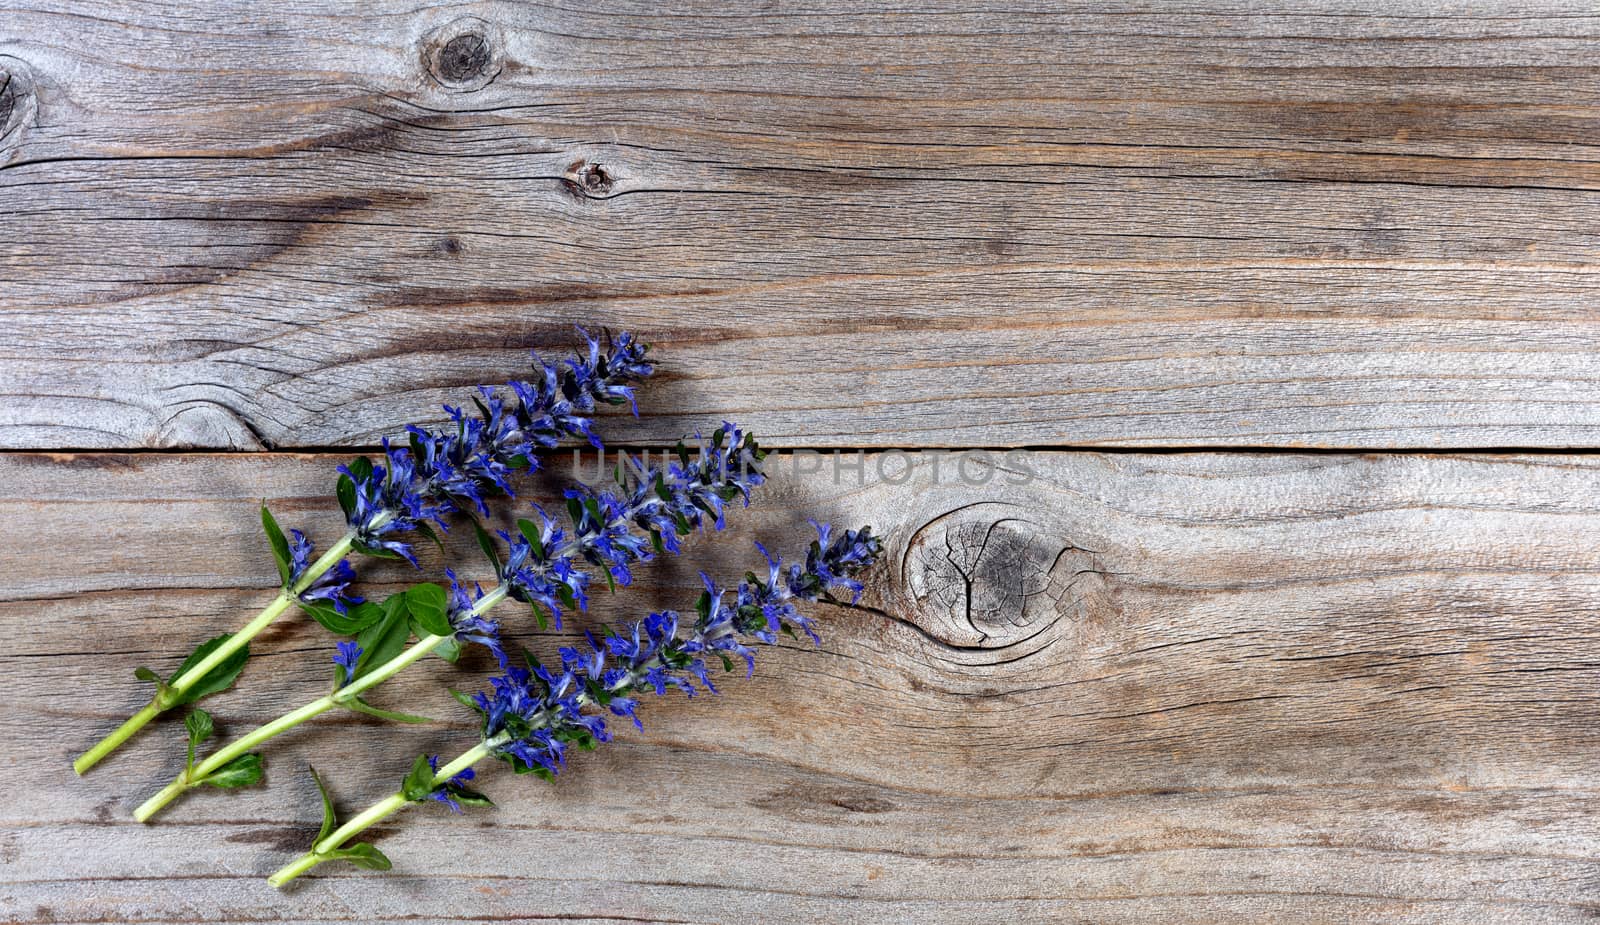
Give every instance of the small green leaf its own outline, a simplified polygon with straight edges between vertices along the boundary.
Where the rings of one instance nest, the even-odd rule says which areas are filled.
[[[432,718],[418,715],[388,710],[372,706],[359,698],[355,698],[344,703],[346,707],[354,711],[395,722],[414,724],[423,724],[435,722]]]
[[[260,753],[249,753],[238,757],[224,765],[215,772],[198,782],[223,789],[235,789],[252,785],[260,781],[263,775],[263,762]]]
[[[301,601],[296,599],[297,605],[323,627],[336,635],[350,636],[358,633],[382,619],[384,612],[380,605],[368,602],[347,606],[346,613],[340,614],[335,606],[325,601]]]
[[[725,672],[732,672],[734,669],[734,664],[731,658],[724,653],[718,653]]]
[[[416,531],[435,543],[441,552],[445,551],[444,545],[436,530],[429,524],[422,522],[417,522],[415,529]]]
[[[197,708],[186,716],[185,725],[188,735],[187,758],[186,768],[194,768],[197,746],[211,737],[214,731],[214,724],[211,716],[207,711]]]
[[[371,460],[365,456],[359,456],[352,459],[347,467],[357,480],[365,482],[370,478],[374,470]]]
[[[419,755],[403,782],[401,791],[407,801],[416,802],[427,799],[433,791],[435,776],[426,755]]]
[[[356,641],[363,650],[354,675],[357,679],[374,668],[382,665],[400,654],[410,637],[410,629],[405,594],[401,593],[388,598],[380,605],[383,611],[382,618],[361,632]]]
[[[370,843],[363,842],[348,847],[337,849],[326,854],[327,860],[344,860],[366,870],[385,871],[392,869],[392,862],[378,849]]]
[[[519,531],[529,544],[535,559],[542,560],[546,557],[542,539],[542,530],[530,520],[520,519],[516,521]]]
[[[282,585],[287,586],[290,580],[291,570],[291,560],[288,542],[282,530],[266,505],[261,506],[261,520],[275,558]]]
[[[494,806],[493,802],[483,793],[463,787],[455,786],[449,788],[449,794],[463,805],[470,806]]]
[[[338,478],[336,486],[336,497],[347,521],[354,515],[356,502],[356,496],[354,484],[350,477],[341,473]]]
[[[479,706],[473,696],[464,692],[453,689],[449,689],[450,694],[459,702],[471,709],[475,711],[479,710]]]
[[[536,624],[539,630],[543,631],[547,629],[549,625],[549,620],[544,609],[540,607],[537,603],[530,602],[530,607]]]
[[[572,523],[576,526],[582,522],[584,514],[584,506],[580,500],[576,498],[567,498],[567,509]]]
[[[454,630],[447,614],[447,591],[438,584],[425,582],[414,586],[405,592],[405,602],[411,619],[419,629],[418,636],[451,636]]]
[[[134,669],[134,676],[139,680],[158,684],[162,684],[163,680],[152,669],[142,666]]]
[[[353,541],[352,547],[355,551],[367,556],[375,558],[399,560],[405,558],[396,552],[379,546],[370,545],[359,541]]]
[[[321,797],[324,815],[319,833],[313,843],[319,843],[329,835],[337,826],[337,819],[331,795],[324,783],[313,766],[309,771],[319,790]]]
[[[461,641],[453,636],[449,636],[436,646],[433,653],[453,665],[458,661],[462,653],[464,646]]]
[[[214,722],[212,716],[205,710],[196,708],[185,717],[185,726],[192,746],[196,746],[212,737],[214,730]]]
[[[249,647],[247,643],[231,654],[204,676],[186,692],[179,694],[171,706],[188,704],[230,687],[241,672],[249,656]],[[183,662],[168,681],[169,685],[231,638],[227,633],[213,638],[198,646]]]
[[[493,565],[497,575],[501,572],[502,564],[498,550],[492,537],[477,520],[471,520],[475,537],[480,547]]]
[[[570,586],[563,582],[555,585],[557,595],[561,602],[565,606],[570,610],[575,610],[579,609],[575,593]]]

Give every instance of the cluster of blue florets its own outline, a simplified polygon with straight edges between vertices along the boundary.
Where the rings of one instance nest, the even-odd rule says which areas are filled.
[[[630,718],[639,728],[637,693],[648,690],[660,695],[674,688],[692,696],[698,688],[716,692],[706,660],[715,657],[731,670],[733,657],[742,657],[753,671],[754,652],[748,643],[776,643],[779,632],[799,629],[820,643],[811,620],[800,613],[796,604],[843,592],[855,601],[863,588],[854,576],[875,562],[883,548],[869,528],[845,531],[835,537],[827,524],[814,524],[819,534],[802,564],[788,565],[761,549],[769,567],[765,578],[750,573],[731,593],[705,577],[705,590],[697,605],[698,617],[686,628],[678,612],[655,612],[625,629],[609,631],[601,640],[587,633],[582,644],[560,648],[560,666],[550,669],[528,655],[528,667],[510,665],[471,701],[482,718],[482,734],[496,753],[520,771],[552,776],[563,766],[569,746],[591,747],[612,737],[604,714]]]
[[[540,522],[524,521],[518,533],[499,532],[508,554],[497,566],[497,575],[509,596],[550,615],[559,629],[564,611],[586,609],[591,568],[602,569],[613,583],[630,584],[633,564],[650,560],[657,550],[674,553],[680,549],[678,537],[710,523],[715,530],[724,527],[724,501],[741,497],[748,503],[750,489],[766,481],[760,469],[762,453],[755,439],[730,422],[723,425],[694,455],[685,450],[676,463],[663,467],[627,460],[619,473],[630,473],[640,482],[637,489],[580,487],[567,491],[567,525],[558,527],[557,519],[535,505]],[[505,654],[498,640],[498,625],[476,611],[485,592],[476,584],[471,591],[450,571],[450,617],[459,639],[487,645],[505,665]]]
[[[537,360],[534,378],[507,383],[510,401],[495,389],[480,386],[475,415],[453,406],[444,406],[451,423],[431,430],[408,426],[409,445],[397,447],[385,439],[379,463],[363,458],[340,468],[339,498],[359,552],[403,558],[416,565],[415,553],[403,534],[447,527],[446,516],[465,509],[487,514],[487,496],[513,493],[509,478],[515,470],[536,468],[535,452],[556,446],[563,438],[580,435],[601,446],[593,428],[593,413],[600,404],[634,403],[633,384],[654,372],[645,356],[648,348],[624,331],[605,345],[586,334],[587,351],[558,367]],[[338,602],[354,571],[343,565],[318,582],[316,598]]]
[[[341,559],[335,566],[322,573],[298,594],[299,601],[309,604],[318,601],[329,601],[340,614],[346,613],[349,606],[364,602],[364,597],[347,593],[347,587],[356,577],[354,569],[347,560]],[[289,554],[289,574],[286,584],[290,587],[296,586],[305,575],[313,559],[313,543],[301,530],[291,528],[288,548]]]

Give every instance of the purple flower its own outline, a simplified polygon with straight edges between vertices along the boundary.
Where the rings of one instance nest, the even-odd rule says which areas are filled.
[[[347,595],[346,590],[356,575],[348,560],[341,559],[335,566],[316,578],[307,588],[298,595],[300,602],[307,603],[322,600],[330,601],[340,614],[346,613],[349,605],[362,603],[364,598],[358,595]],[[290,573],[288,583],[291,587],[302,579],[312,560],[314,551],[312,542],[299,529],[292,529],[289,546],[290,558]]]
[[[363,653],[363,649],[355,641],[344,641],[337,644],[337,652],[333,657],[333,661],[336,665],[345,669],[344,678],[340,685],[347,684],[351,682],[359,660]]]
[[[397,556],[417,564],[411,545],[401,534],[430,531],[429,522],[446,529],[448,515],[464,510],[488,513],[487,498],[494,494],[512,494],[510,475],[516,468],[535,468],[535,450],[553,447],[566,437],[582,435],[600,447],[590,415],[597,403],[616,404],[633,399],[632,384],[654,372],[644,358],[647,348],[624,331],[602,348],[600,341],[582,332],[588,349],[561,369],[535,360],[535,381],[511,381],[502,393],[484,386],[473,400],[477,414],[446,405],[449,424],[431,429],[408,427],[409,447],[393,447],[385,440],[381,463],[362,459],[340,469],[340,497],[349,525],[356,532],[357,549],[368,554]]]
[[[447,781],[437,783],[434,790],[427,797],[450,808],[452,812],[458,814],[462,812],[460,799],[480,796],[466,789],[465,785],[476,777],[475,770],[469,767],[454,775]],[[437,774],[439,767],[439,756],[433,755],[426,758],[431,771]]]
[[[568,526],[559,529],[550,515],[535,505],[540,522],[535,535],[499,533],[508,548],[505,560],[499,565],[498,576],[511,597],[549,613],[559,629],[564,609],[586,609],[589,578],[584,566],[602,568],[614,583],[631,584],[633,565],[652,559],[656,548],[673,554],[680,550],[679,535],[704,527],[708,515],[714,515],[713,528],[724,527],[722,505],[727,499],[748,498],[750,489],[766,481],[759,464],[764,454],[754,438],[726,422],[694,457],[681,448],[679,462],[668,467],[650,467],[628,460],[635,473],[642,473],[635,489],[579,487],[566,491]]]
[[[637,692],[651,690],[660,695],[673,688],[693,697],[697,686],[716,693],[706,661],[710,656],[731,669],[733,656],[741,657],[753,671],[754,652],[749,643],[775,644],[778,632],[799,628],[817,641],[813,623],[799,612],[797,602],[821,600],[835,591],[859,594],[862,586],[855,576],[875,562],[881,553],[881,543],[868,528],[848,531],[833,540],[830,526],[815,523],[819,538],[810,545],[805,564],[785,568],[781,560],[760,549],[769,566],[765,581],[752,573],[731,593],[703,575],[705,590],[697,604],[698,619],[687,625],[675,611],[655,612],[627,627],[608,632],[602,641],[587,633],[581,643],[559,648],[559,666],[547,667],[529,657],[528,668],[507,664],[503,674],[490,679],[490,690],[476,694],[472,702],[483,719],[482,734],[494,753],[518,769],[551,777],[564,766],[565,743],[575,742],[588,748],[612,738],[603,716],[585,710],[598,708],[639,725]]]

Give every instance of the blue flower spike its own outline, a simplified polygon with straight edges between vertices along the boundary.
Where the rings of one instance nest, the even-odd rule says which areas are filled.
[[[507,761],[515,771],[552,779],[565,768],[570,748],[591,749],[613,738],[606,717],[625,717],[642,729],[637,713],[639,692],[678,690],[692,696],[698,688],[715,692],[704,657],[713,654],[731,671],[733,654],[753,665],[752,643],[775,644],[778,632],[802,629],[815,640],[815,625],[799,611],[798,604],[845,594],[854,602],[863,589],[857,576],[876,562],[883,548],[869,527],[835,534],[828,525],[816,524],[818,539],[811,544],[803,563],[785,564],[761,549],[769,567],[764,579],[751,572],[731,593],[708,577],[696,608],[697,618],[687,622],[672,610],[653,613],[629,627],[606,632],[602,639],[586,632],[581,643],[559,648],[559,664],[547,667],[529,654],[525,666],[509,665],[478,695],[456,695],[480,716],[481,742],[444,766],[436,756],[419,756],[398,791],[338,828],[330,816],[312,849],[274,874],[268,882],[280,888],[322,862],[347,859],[368,869],[388,870],[392,864],[371,843],[344,845],[371,825],[411,805],[437,801],[458,813],[465,804],[488,804],[488,798],[464,786],[476,776],[472,765],[489,756]]]

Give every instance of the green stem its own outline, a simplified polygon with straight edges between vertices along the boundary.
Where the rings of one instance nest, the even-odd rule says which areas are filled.
[[[175,798],[193,787],[198,786],[210,775],[231,761],[243,755],[256,746],[336,706],[335,695],[326,695],[259,727],[235,741],[225,746],[179,775],[169,784],[138,807],[133,814],[138,822],[146,822]]]
[[[309,870],[329,859],[328,855],[339,848],[350,839],[373,825],[411,805],[402,792],[397,792],[377,802],[313,845],[312,849],[272,875],[268,881],[272,886],[280,888]],[[489,755],[495,740],[478,744],[438,770],[434,777],[434,782],[448,780]]]
[[[118,747],[161,712],[162,708],[152,700],[89,750],[75,760],[73,766],[76,773],[82,775]]]
[[[253,619],[200,661],[167,684],[162,692],[110,734],[74,761],[74,771],[82,775],[156,717],[177,704],[183,695],[207,676],[210,672],[267,628],[292,606],[296,598],[349,553],[356,537],[351,530],[307,568],[303,575],[292,585],[284,589]]]
[[[431,635],[418,640],[398,655],[336,691],[270,721],[222,748],[179,775],[165,787],[138,807],[133,815],[137,821],[146,822],[179,795],[203,783],[207,776],[266,741],[338,706],[342,706],[433,652],[451,637]],[[496,606],[507,594],[507,586],[501,585],[490,591],[473,606],[471,616],[480,616]]]
[[[397,792],[370,807],[323,839],[315,843],[310,851],[283,867],[269,878],[269,884],[279,888],[323,862],[331,859],[328,855],[339,848],[350,838],[409,805],[402,792]],[[477,745],[434,773],[433,784],[448,780],[476,763],[513,739],[511,733],[503,731]],[[610,691],[619,692],[635,684],[653,665],[662,662],[659,655],[632,669],[627,675],[610,686]],[[534,728],[546,728],[552,716],[546,712],[533,718]],[[580,706],[594,703],[589,694],[583,693],[576,698]]]

